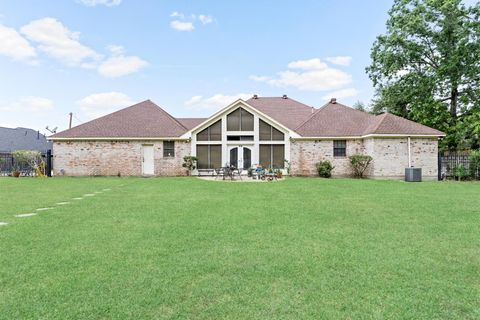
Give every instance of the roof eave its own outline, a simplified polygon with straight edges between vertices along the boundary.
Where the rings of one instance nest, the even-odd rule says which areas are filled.
[[[367,135],[341,136],[302,136],[291,139],[296,140],[351,140],[355,139],[374,138],[404,138],[408,137],[419,138],[438,138],[445,137],[445,134],[365,134]]]
[[[190,138],[176,137],[53,137],[51,136],[47,138],[50,141],[161,141],[165,140],[170,141],[174,140],[177,141],[188,141]]]

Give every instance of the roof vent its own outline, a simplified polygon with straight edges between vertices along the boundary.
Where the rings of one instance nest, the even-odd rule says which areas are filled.
[[[329,101],[333,104],[336,104],[337,103],[337,99],[335,98],[331,98],[331,101]]]
[[[258,95],[256,94],[254,94],[253,97],[253,99],[258,99]]]
[[[287,99],[288,98],[286,94],[285,93],[282,97],[283,99]]]

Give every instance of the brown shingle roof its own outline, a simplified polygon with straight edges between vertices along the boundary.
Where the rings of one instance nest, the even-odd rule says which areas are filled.
[[[319,109],[307,120],[296,128],[294,130],[302,136],[315,137],[357,136],[361,136],[374,116],[369,114],[346,106],[338,103],[329,103]]]
[[[285,99],[280,97],[260,97],[247,100],[248,104],[304,137],[336,137],[359,136],[371,134],[402,134],[443,136],[442,132],[403,118],[389,114],[384,114],[376,116],[354,109],[338,103],[329,103],[319,109],[315,109],[289,98]],[[53,135],[51,138],[171,138],[178,137],[206,120],[202,118],[175,118],[151,101],[147,100],[142,102]]]
[[[179,137],[188,130],[180,122],[150,100],[147,100],[134,105],[120,110],[56,134],[50,138],[70,138],[119,137],[137,138],[148,137],[153,137],[157,138],[164,137]]]
[[[183,126],[189,130],[193,129],[195,127],[208,119],[209,118],[176,118]]]
[[[374,121],[372,121],[370,126],[366,130],[365,134],[411,134],[420,135],[424,134],[429,135],[437,135],[441,136],[445,134],[438,130],[429,127],[406,119],[389,113],[386,113],[375,117]]]
[[[290,98],[285,99],[281,97],[260,97],[256,98],[252,98],[246,101],[247,103],[261,112],[267,115],[286,127],[293,129],[295,128],[309,118],[312,114],[312,110],[315,111],[312,107],[306,105]]]
[[[301,135],[307,137],[337,137],[360,136],[371,134],[393,134],[432,135],[442,136],[444,133],[437,130],[403,118],[388,113],[376,116],[357,110],[341,104],[331,102],[319,109],[308,119],[294,130]]]

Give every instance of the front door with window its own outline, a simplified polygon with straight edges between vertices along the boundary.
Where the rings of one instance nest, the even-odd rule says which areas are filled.
[[[229,154],[229,164],[234,167],[240,169],[246,170],[251,167],[252,150],[251,147],[239,146],[233,146],[235,147],[230,147]]]

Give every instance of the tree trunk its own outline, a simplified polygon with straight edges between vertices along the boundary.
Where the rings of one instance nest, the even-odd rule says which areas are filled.
[[[452,89],[451,94],[450,109],[450,113],[453,119],[456,120],[457,116],[458,97],[458,89],[455,85]]]

